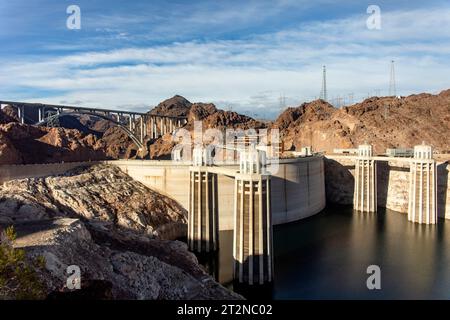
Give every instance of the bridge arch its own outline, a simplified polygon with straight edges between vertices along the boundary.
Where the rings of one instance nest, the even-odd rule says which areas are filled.
[[[69,112],[58,112],[45,118],[41,121],[34,124],[40,126],[47,126],[50,122],[58,119],[64,116],[83,115],[88,115],[92,116],[109,121],[113,123],[119,127],[122,131],[128,135],[140,150],[144,150],[143,136],[141,137],[142,141],[125,125],[119,122],[114,120],[107,116],[93,112],[83,111],[73,111]]]

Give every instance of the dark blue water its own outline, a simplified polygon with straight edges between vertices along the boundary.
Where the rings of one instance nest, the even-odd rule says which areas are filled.
[[[293,223],[274,227],[275,279],[269,296],[275,299],[450,299],[450,222],[440,218],[438,225],[434,226],[419,225],[408,222],[405,214],[389,211],[380,211],[375,214],[353,213],[352,208],[342,207],[328,208],[318,215]],[[220,248],[217,272],[219,281],[230,286],[231,275],[232,231],[220,232]],[[368,265],[379,265],[381,272],[381,290],[368,290],[366,283],[368,277],[367,270]]]

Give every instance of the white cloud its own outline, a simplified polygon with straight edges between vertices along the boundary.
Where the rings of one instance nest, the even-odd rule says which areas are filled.
[[[315,98],[319,94],[321,81],[321,64],[327,64],[329,96],[346,95],[353,92],[357,98],[382,89],[386,94],[389,78],[389,60],[396,60],[399,91],[403,94],[426,91],[433,91],[450,87],[448,76],[450,69],[448,62],[450,54],[450,7],[432,9],[382,13],[382,31],[365,29],[366,14],[331,21],[302,24],[297,28],[244,40],[199,42],[194,41],[143,48],[130,48],[99,52],[93,51],[85,53],[54,58],[44,57],[27,58],[20,61],[8,61],[0,66],[1,96],[5,99],[21,99],[20,95],[9,95],[18,88],[29,88],[35,92],[56,91],[56,95],[36,95],[32,100],[56,103],[63,101],[78,101],[103,107],[125,106],[139,108],[145,105],[155,105],[161,100],[175,94],[181,94],[193,101],[213,101],[224,107],[230,106],[250,112],[273,114],[278,113],[278,100],[280,93],[285,93],[288,103],[295,104]]]

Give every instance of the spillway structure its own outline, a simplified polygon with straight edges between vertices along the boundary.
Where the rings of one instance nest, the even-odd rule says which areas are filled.
[[[356,157],[355,170],[354,193],[354,210],[358,212],[367,213],[376,212],[377,208],[377,183],[376,179],[377,175],[376,170],[376,163],[373,157],[373,147],[369,144],[364,144],[358,146],[358,156]]]
[[[273,237],[270,192],[270,174],[267,173],[264,166],[265,160],[265,152],[252,147],[240,152],[239,171],[235,176],[233,247],[233,274],[234,280],[242,284],[251,285],[259,284],[262,285],[272,282],[273,276]]]
[[[414,157],[411,162],[410,173],[408,213],[408,220],[416,223],[425,224],[437,224],[437,211],[436,204],[437,200],[436,191],[437,187],[436,166],[436,162],[433,158],[433,151],[431,146],[423,144],[414,147]]]
[[[202,146],[196,146],[193,151],[193,165],[189,168],[190,178],[188,212],[188,245],[190,250],[199,253],[206,253],[218,250],[218,234],[219,230],[218,221],[218,202],[217,179],[217,174],[208,171],[208,167],[212,164],[210,152]]]

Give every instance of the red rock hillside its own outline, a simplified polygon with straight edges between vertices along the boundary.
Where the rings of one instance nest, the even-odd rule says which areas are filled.
[[[241,129],[255,129],[264,128],[265,124],[250,117],[233,112],[221,110],[217,109],[214,104],[208,103],[195,103],[190,105],[188,113],[187,112],[188,122],[184,127],[184,128],[192,133],[194,129],[194,121],[202,121],[202,128],[203,132],[211,127],[217,129],[225,133],[226,128]],[[172,149],[176,145],[172,140],[171,134],[167,134],[156,140],[155,143],[150,146],[150,157],[153,159],[166,159],[170,158]]]
[[[450,90],[446,90],[437,95],[421,94],[398,98],[392,97],[375,97],[367,99],[360,103],[338,109],[321,100],[305,103],[296,108],[289,108],[280,115],[272,126],[280,128],[285,150],[298,150],[303,146],[311,146],[317,151],[332,152],[334,148],[353,148],[366,141],[374,145],[375,153],[384,153],[386,148],[399,147],[410,147],[425,142],[432,145],[440,152],[450,151],[450,141],[448,137],[450,130]]]
[[[23,164],[68,161],[81,161],[107,159],[107,155],[98,143],[97,138],[91,134],[86,135],[76,130],[57,128],[38,127],[29,125],[25,125],[14,122],[0,125],[0,164]]]

